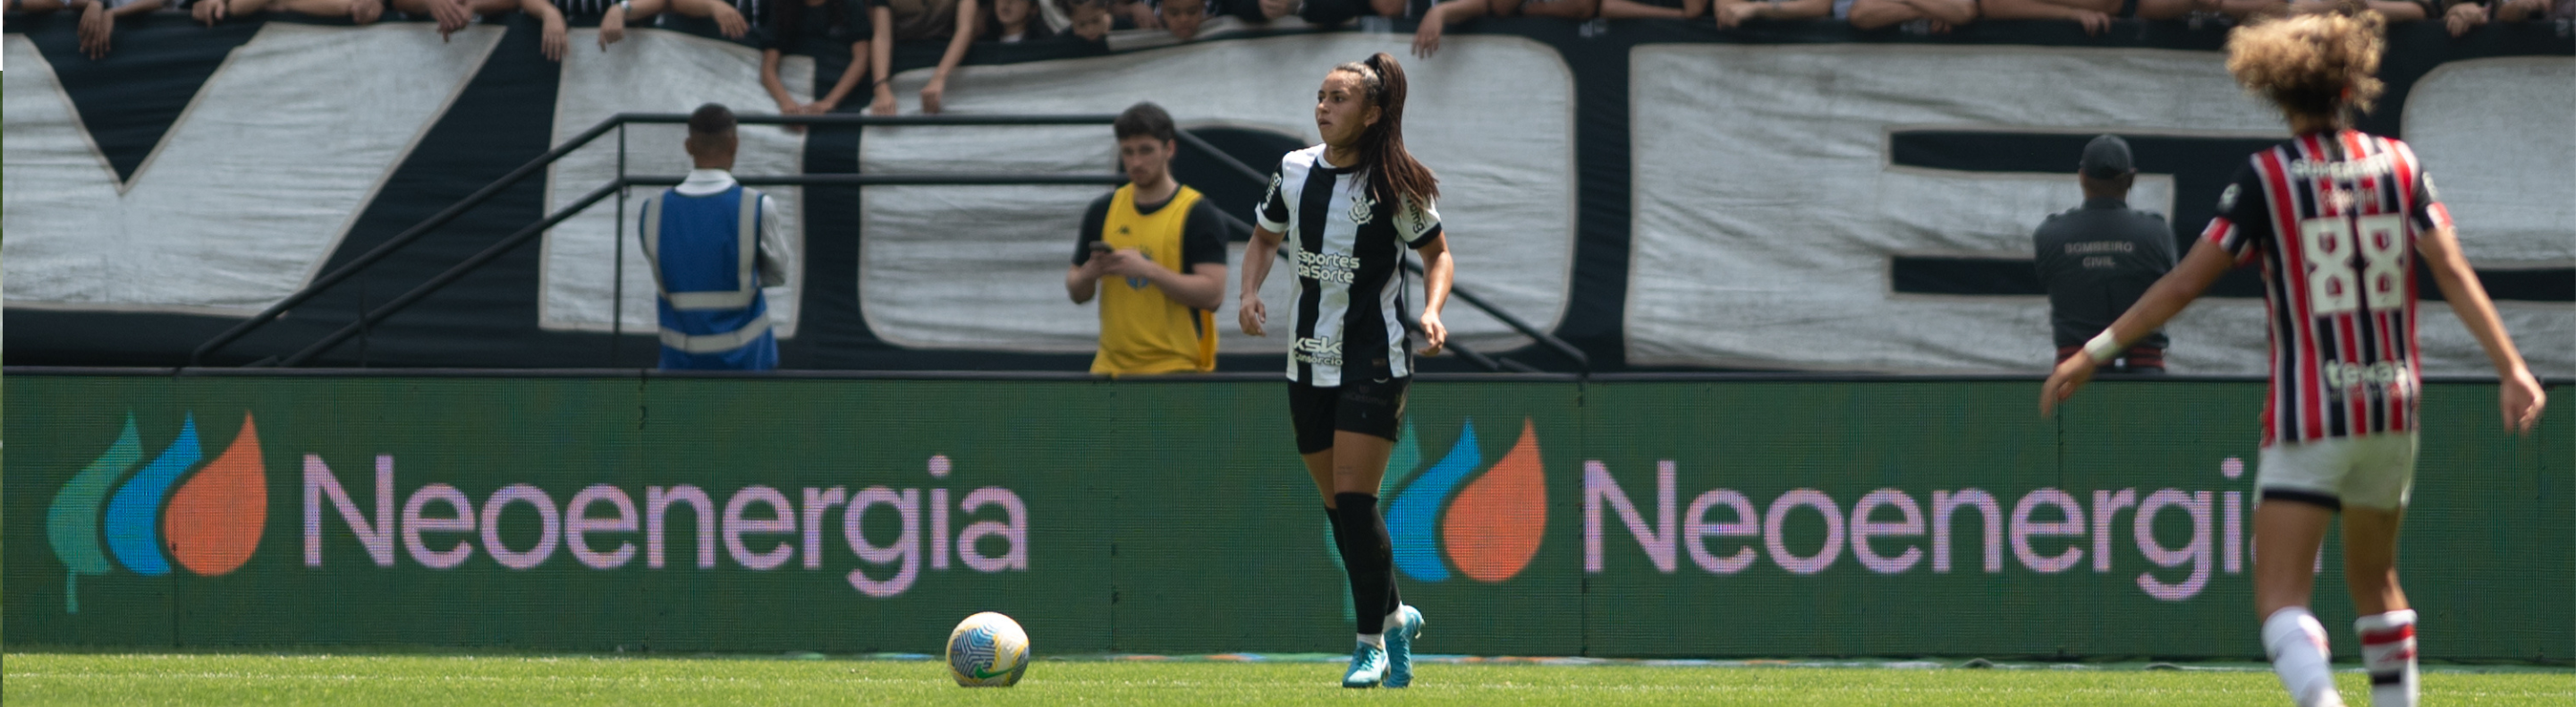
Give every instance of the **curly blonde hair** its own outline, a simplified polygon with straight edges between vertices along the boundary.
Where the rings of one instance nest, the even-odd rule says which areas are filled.
[[[2340,126],[2348,124],[2352,108],[2367,112],[2385,87],[2375,76],[2385,45],[2385,18],[2355,0],[2347,0],[2333,11],[2258,22],[2232,30],[2228,44],[2227,70],[2248,90],[2270,100],[2293,119],[2302,117],[2321,118]]]

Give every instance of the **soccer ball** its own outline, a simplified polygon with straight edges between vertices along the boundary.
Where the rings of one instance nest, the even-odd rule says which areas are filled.
[[[1016,684],[1026,671],[1030,644],[1026,633],[1014,620],[1000,613],[982,612],[968,617],[953,630],[947,642],[945,657],[953,679],[963,687],[1006,687]]]

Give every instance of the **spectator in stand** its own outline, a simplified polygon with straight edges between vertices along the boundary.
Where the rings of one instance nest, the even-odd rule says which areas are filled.
[[[2458,37],[2490,22],[2518,22],[2531,20],[2576,18],[2576,0],[2556,0],[2554,9],[2550,0],[2453,0],[2443,14],[2446,29],[2452,37]]]
[[[1852,0],[1851,9],[1845,14],[1850,24],[1856,29],[1871,30],[1912,22],[1920,22],[1925,31],[1932,33],[1947,33],[1951,28],[1968,24],[1979,17],[1977,0]]]
[[[1428,58],[1436,54],[1440,46],[1445,26],[1481,16],[1509,17],[1514,16],[1548,17],[1579,22],[1589,20],[1599,15],[1603,0],[1451,0],[1429,7],[1419,24],[1413,46],[1416,57]]]
[[[1983,19],[2014,20],[2065,20],[2080,23],[2088,35],[2098,35],[2108,30],[2112,18],[2130,18],[2152,20],[2181,19],[2197,9],[2203,0],[1982,0],[1981,7]]]
[[[355,25],[365,25],[376,21],[386,9],[382,0],[199,0],[190,5],[189,10],[193,18],[202,24],[210,27],[231,17],[265,11],[292,12],[316,17],[347,18]]]
[[[1303,0],[1302,4],[1293,11],[1309,23],[1325,27],[1339,26],[1356,18],[1371,16],[1394,18],[1425,16],[1435,0]]]
[[[1710,0],[1599,0],[1599,16],[1606,19],[1693,19],[1703,15],[1710,5]]]
[[[680,15],[710,20],[716,23],[721,34],[737,40],[748,33],[749,23],[743,12],[720,0],[552,0],[553,6],[568,17],[598,17],[599,44],[602,49],[622,40],[629,24],[646,21],[666,11]]]
[[[1714,11],[1716,26],[1729,29],[1736,28],[1751,20],[1788,21],[1831,17],[1838,20],[1846,20],[1854,0],[1718,0]]]
[[[2086,199],[2079,208],[2050,216],[2033,233],[2037,273],[2048,294],[2058,363],[2084,352],[2085,342],[2125,312],[2177,263],[2174,234],[2161,215],[2129,208],[2125,198],[2137,174],[2127,142],[2116,136],[2102,135],[2086,144],[2079,161],[2078,180]],[[2127,373],[2164,373],[2165,334],[2159,330],[2142,337],[2103,366],[2102,370]]]
[[[2335,12],[2339,5],[2338,0],[2217,0],[2216,10],[2240,21],[2257,15],[2275,17],[2293,14],[2318,14]],[[2387,22],[2396,23],[2422,21],[2439,15],[2436,9],[2436,0],[2365,0],[2362,4],[2381,15]]]
[[[1015,44],[1041,41],[1054,37],[1055,31],[1038,11],[1039,5],[1035,0],[993,0],[983,35],[992,41],[1007,44]]]
[[[888,83],[891,67],[892,47],[895,42],[947,41],[947,47],[935,68],[933,76],[920,92],[922,113],[933,114],[941,112],[948,78],[961,61],[976,34],[979,0],[887,0],[870,8],[873,37],[870,46],[873,56],[869,65],[880,88],[870,111],[889,116],[897,111],[896,101]]]
[[[777,104],[780,115],[818,115],[832,112],[855,88],[861,77],[867,75],[871,57],[870,40],[873,34],[869,9],[862,0],[776,0],[769,8],[769,27],[765,33],[760,72],[761,84]],[[852,58],[831,90],[811,103],[798,103],[779,77],[778,67],[785,53],[834,50],[846,45]],[[894,100],[891,88],[880,84],[876,89],[878,99],[890,103]]]
[[[1157,14],[1163,27],[1177,40],[1184,42],[1194,40],[1209,14],[1204,0],[1162,0],[1158,3]]]

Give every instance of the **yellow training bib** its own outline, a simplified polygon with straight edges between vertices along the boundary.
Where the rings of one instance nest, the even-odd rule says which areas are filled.
[[[1100,280],[1100,347],[1091,368],[1091,373],[1115,375],[1213,371],[1217,339],[1213,312],[1192,308],[1174,301],[1146,279],[1111,276]],[[1188,274],[1182,247],[1186,218],[1202,195],[1183,185],[1167,204],[1149,215],[1136,211],[1133,184],[1121,187],[1113,196],[1100,238],[1114,250],[1134,249],[1168,270]]]

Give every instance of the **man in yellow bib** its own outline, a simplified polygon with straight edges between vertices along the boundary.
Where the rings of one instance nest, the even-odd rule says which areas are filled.
[[[1100,298],[1101,335],[1099,349],[1090,370],[1093,374],[1120,375],[1213,371],[1217,336],[1212,313],[1222,301],[1227,273],[1227,243],[1221,215],[1196,191],[1177,183],[1168,170],[1174,153],[1175,127],[1170,115],[1149,101],[1126,109],[1113,124],[1121,161],[1131,183],[1093,202],[1085,214],[1066,281],[1067,294],[1076,305]]]

